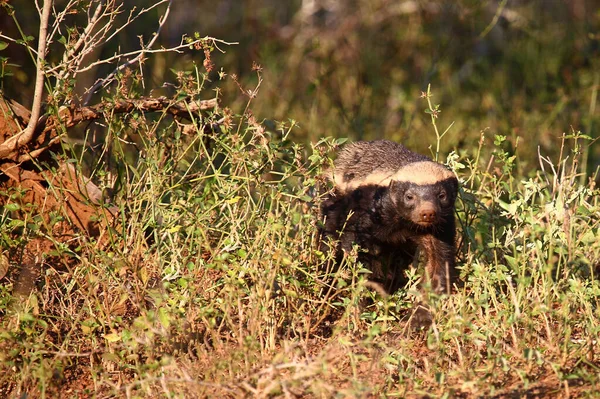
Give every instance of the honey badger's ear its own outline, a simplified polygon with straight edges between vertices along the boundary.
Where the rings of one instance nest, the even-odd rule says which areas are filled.
[[[458,180],[455,178],[451,180],[452,192],[453,197],[456,199],[458,195],[459,185]]]
[[[396,206],[397,206],[397,195],[395,195],[394,190],[394,189],[397,185],[397,183],[396,181],[392,179],[389,184],[387,188],[387,192],[390,198],[393,205]]]
[[[386,201],[387,201],[390,197],[392,202],[395,206],[395,201],[394,196],[393,194],[392,196],[390,191],[389,186],[380,186],[375,188],[373,199],[374,208],[379,208],[383,206]]]

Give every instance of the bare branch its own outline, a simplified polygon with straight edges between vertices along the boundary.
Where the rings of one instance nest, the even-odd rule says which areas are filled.
[[[170,13],[170,10],[173,0],[169,0],[169,2],[165,11],[161,18],[159,20],[159,25],[150,42],[146,45],[141,45],[142,48],[137,56],[131,60],[123,64],[118,67],[110,74],[106,78],[102,79],[95,83],[93,87],[89,90],[85,100],[83,104],[88,104],[90,100],[92,95],[96,92],[96,90],[107,82],[110,82],[118,72],[131,65],[140,61],[143,57],[146,49],[150,49],[156,41]]]
[[[40,22],[37,56],[37,69],[33,103],[31,111],[31,116],[25,129],[4,142],[0,147],[0,158],[4,157],[19,147],[28,143],[32,140],[38,120],[40,115],[44,83],[44,70],[47,36],[47,32],[49,17],[52,6],[52,0],[45,0],[43,6]]]
[[[37,51],[30,46],[24,41],[20,41],[16,39],[6,36],[0,33],[0,38],[17,44],[24,46],[27,50],[31,52],[37,56]]]
[[[61,132],[82,122],[104,118],[108,114],[128,113],[137,110],[145,113],[156,112],[162,112],[182,118],[198,118],[201,112],[216,108],[218,104],[217,99],[197,101],[189,100],[177,101],[164,97],[153,98],[148,98],[118,100],[113,103],[103,103],[85,107],[72,106],[62,108],[57,116],[50,116],[43,122],[43,126],[38,126],[36,141],[36,146],[29,151],[23,151],[21,146],[14,148],[8,146],[8,140],[0,145],[0,154],[4,154],[0,160],[10,160],[20,162],[24,162],[35,158],[52,146],[60,141]]]
[[[153,49],[142,49],[122,54],[117,54],[109,58],[92,63],[85,67],[78,70],[77,73],[87,71],[99,65],[113,62],[123,58],[139,55],[141,53],[152,54],[170,52],[179,52],[186,48],[192,47],[196,44],[208,41],[215,43],[221,43],[227,45],[234,45],[239,43],[237,42],[227,42],[210,37],[205,37],[188,43],[182,40],[180,45],[168,48]]]
[[[182,40],[181,44],[173,47],[168,48],[137,50],[129,53],[119,54],[109,58],[95,62],[77,71],[78,73],[89,70],[96,66],[103,64],[110,63],[125,57],[134,56],[138,57],[141,54],[152,54],[174,52],[181,53],[183,49],[192,47],[196,44],[210,41],[214,44],[219,43],[227,45],[234,45],[239,43],[237,42],[228,42],[210,37],[204,37],[185,44],[183,40]],[[100,80],[91,88],[87,91],[88,93],[84,104],[90,101],[92,93],[100,87],[100,85],[104,85],[108,83],[107,79],[112,77],[126,66],[128,66],[135,62],[135,60],[131,60],[134,62],[127,62],[126,64],[122,65],[116,69],[106,78]]]
[[[62,125],[68,128],[85,121],[100,119],[109,112],[112,114],[127,113],[137,110],[144,112],[154,112],[163,111],[172,115],[182,117],[190,117],[190,115],[198,115],[200,111],[204,111],[210,109],[214,109],[217,105],[216,99],[198,101],[175,101],[166,97],[152,98],[128,99],[119,100],[113,103],[102,103],[91,106],[78,107],[72,106],[61,110],[59,118]],[[49,122],[47,128],[55,128],[58,121]]]
[[[53,15],[55,16],[51,33],[48,36],[48,40],[49,46],[53,41],[53,39],[57,32],[61,32],[61,26],[67,14],[69,14],[71,9],[74,8],[77,3],[77,0],[69,0],[61,12],[57,12],[54,6],[53,8]]]
[[[92,32],[95,28],[100,18],[103,14],[103,8],[105,4],[105,0],[100,0],[92,15],[88,14],[88,22],[86,26],[76,42],[72,46],[68,46],[63,55],[63,59],[61,64],[62,69],[56,77],[57,81],[61,81],[69,78],[79,66],[83,60],[86,52],[86,45]]]
[[[99,1],[93,15],[88,19],[88,23],[86,27],[75,44],[66,51],[63,56],[63,62],[67,63],[70,58],[79,51],[79,50],[85,42],[96,24],[101,14],[102,8],[104,4],[104,1]]]
[[[93,94],[101,87],[112,83],[119,72],[132,65],[137,64],[142,68],[141,63],[145,56],[149,54],[174,52],[181,53],[185,48],[196,47],[201,43],[209,42],[218,50],[222,52],[217,43],[229,45],[238,43],[229,43],[208,37],[186,42],[185,36],[176,47],[153,49],[170,14],[173,0],[157,0],[149,6],[137,10],[135,6],[130,11],[125,22],[116,27],[115,21],[118,15],[124,12],[123,3],[119,3],[114,0],[95,0],[90,4],[90,8],[87,13],[87,23],[77,38],[70,37],[60,63],[46,70],[46,76],[52,76],[58,80],[73,79],[79,74],[89,71],[96,67],[104,64],[121,63],[121,60],[126,60],[123,64],[119,65],[107,76],[97,80],[93,86],[85,91],[83,104],[88,105]],[[84,63],[84,59],[100,47],[113,39],[136,20],[165,2],[169,3],[159,19],[157,29],[146,44],[142,41],[138,50],[122,54],[118,51],[112,56],[107,58]],[[55,17],[54,28],[48,39],[49,44],[60,30],[61,24],[72,9],[75,0],[69,0],[64,10],[54,13]]]
[[[142,15],[148,12],[162,4],[168,1],[171,4],[172,0],[161,0],[147,8],[142,8],[138,14],[132,17],[135,8],[130,11],[130,16],[125,24],[119,28],[114,31],[107,39],[107,42],[113,38],[129,25],[138,18]]]
[[[119,14],[122,4],[115,8],[114,5],[114,0],[100,0],[92,15],[88,11],[88,20],[86,25],[76,42],[68,45],[63,55],[62,61],[57,65],[52,68],[48,69],[47,74],[54,74],[60,70],[56,77],[59,80],[69,77],[71,74],[76,75],[76,71],[86,55],[95,50],[99,45],[103,44],[102,40],[110,30],[113,25],[115,17]],[[60,24],[68,13],[71,2],[65,9],[56,16],[55,28],[50,38],[60,31]],[[99,23],[108,17],[108,21],[98,28]]]

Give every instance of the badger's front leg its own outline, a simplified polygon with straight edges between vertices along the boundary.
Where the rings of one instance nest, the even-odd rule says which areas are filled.
[[[450,294],[456,274],[455,265],[455,246],[447,241],[453,242],[453,237],[449,237],[442,239],[431,234],[427,234],[419,237],[416,241],[418,242],[419,252],[425,256],[425,271],[421,286],[429,285],[434,293],[443,293]],[[410,323],[413,329],[429,328],[433,320],[433,316],[426,302],[422,302],[415,304],[410,318]]]
[[[424,282],[429,284],[434,292],[439,293],[451,293],[452,285],[456,276],[455,261],[455,250],[454,245],[448,242],[450,240],[437,237],[432,234],[427,234],[419,238],[419,246],[425,258],[425,265]]]

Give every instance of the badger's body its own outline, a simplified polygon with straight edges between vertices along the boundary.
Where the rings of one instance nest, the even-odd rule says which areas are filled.
[[[449,292],[455,272],[455,232],[454,205],[459,183],[451,171],[427,157],[410,151],[400,144],[385,140],[368,142],[361,141],[348,145],[341,150],[328,176],[334,187],[322,204],[321,248],[326,251],[333,250],[338,261],[357,243],[360,247],[358,259],[372,271],[371,279],[383,285],[386,291],[392,293],[405,284],[405,270],[415,259],[418,253],[423,253],[425,260],[425,278],[436,291]]]

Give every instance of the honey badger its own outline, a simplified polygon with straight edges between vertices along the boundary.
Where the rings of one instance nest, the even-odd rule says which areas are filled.
[[[414,261],[417,254],[423,253],[425,261],[425,279],[436,292],[449,292],[455,273],[455,231],[454,206],[458,188],[457,178],[449,169],[427,157],[413,152],[398,143],[385,140],[361,141],[346,145],[339,153],[328,178],[333,184],[333,188],[323,201],[321,209],[323,223],[320,230],[322,251],[333,250],[338,263],[354,244],[359,244],[358,259],[372,271],[371,280],[382,285],[386,292],[392,293],[406,284],[404,271]]]

